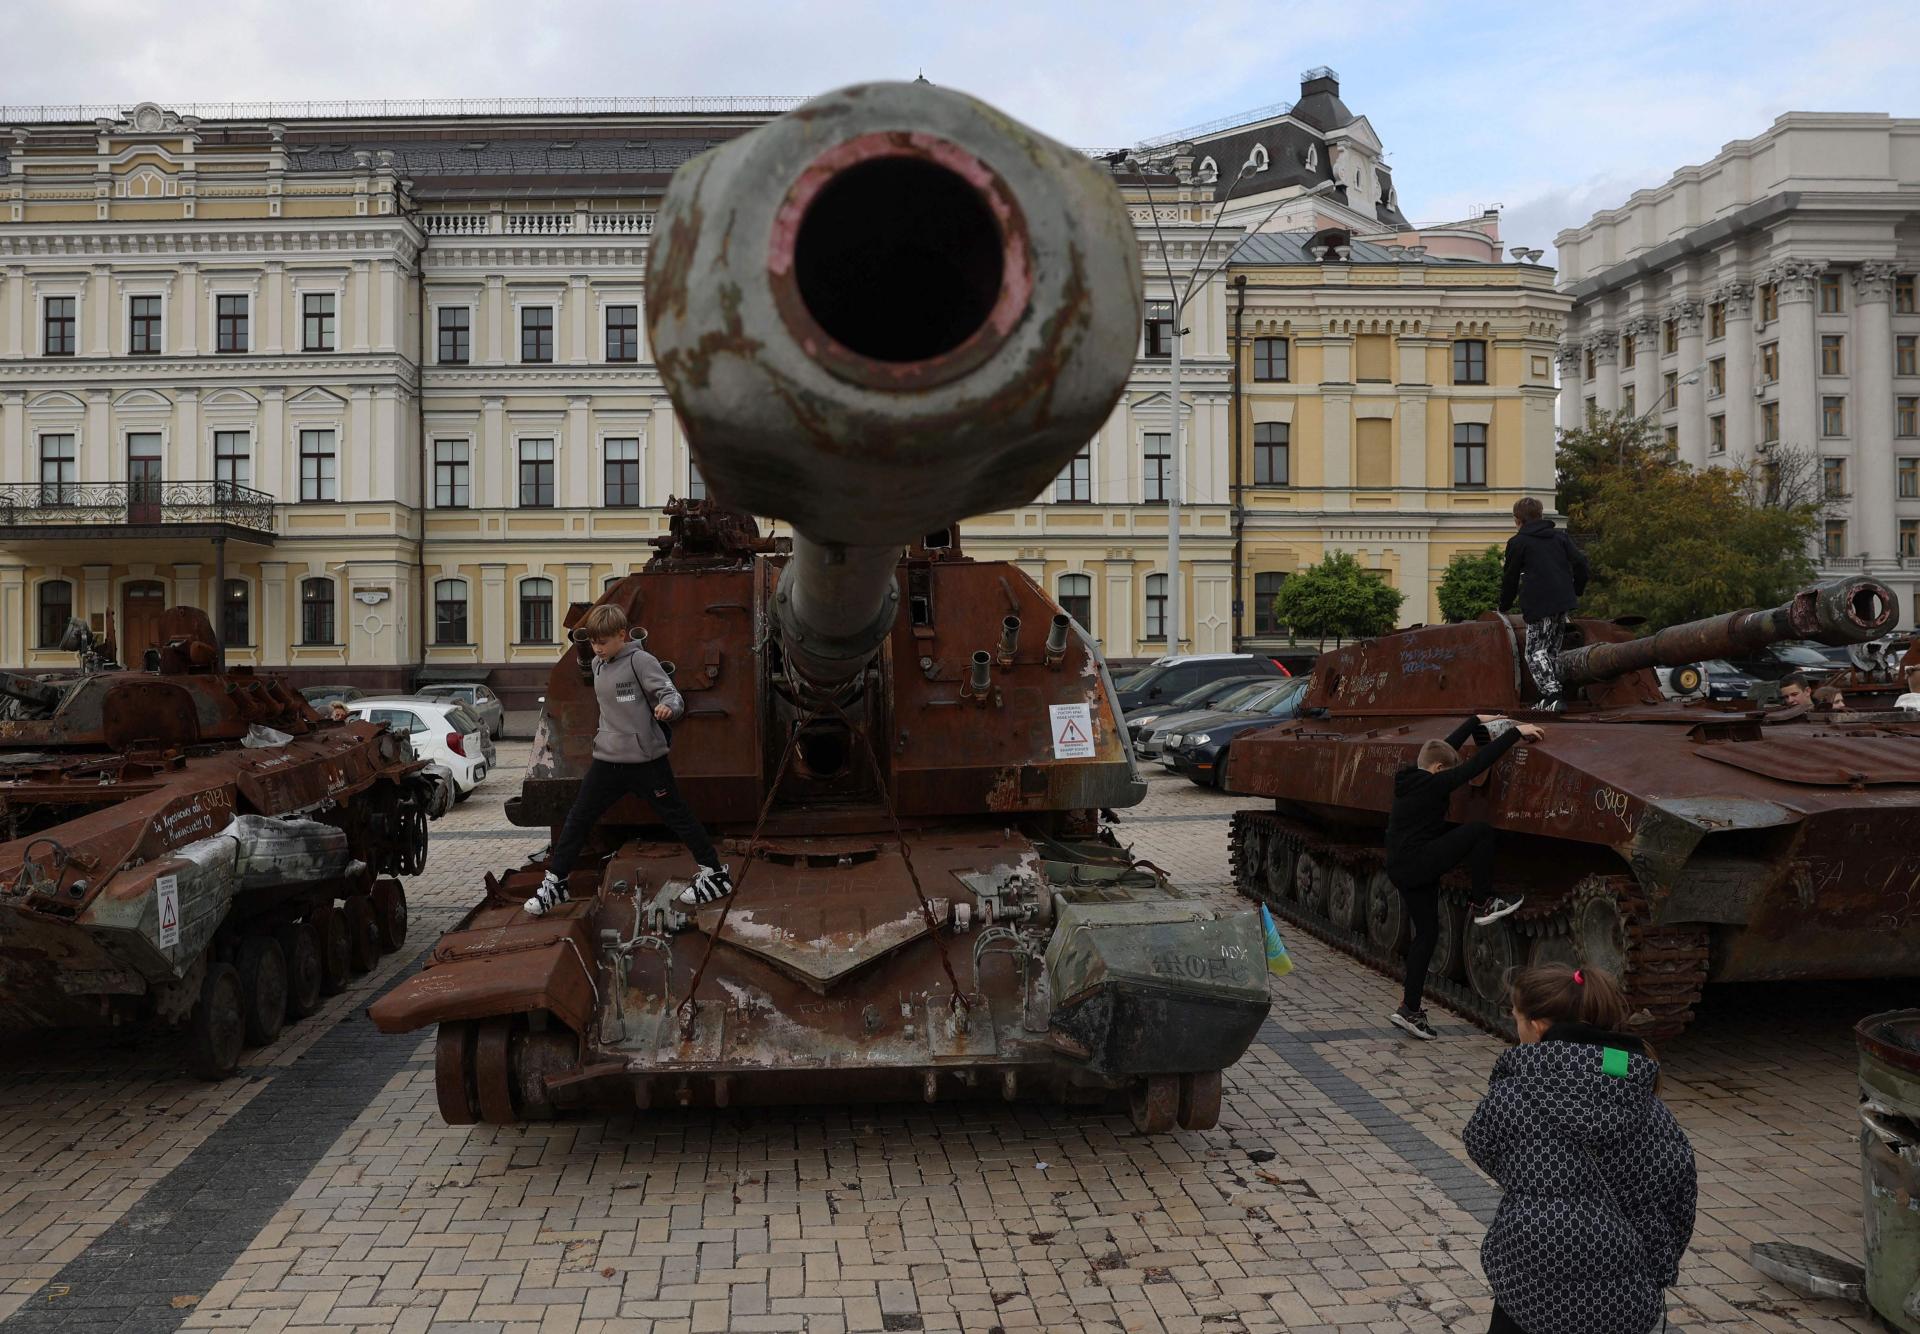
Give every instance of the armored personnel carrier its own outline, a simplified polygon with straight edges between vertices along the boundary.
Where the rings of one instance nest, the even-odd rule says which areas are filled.
[[[427,969],[371,1008],[385,1032],[436,1025],[439,1108],[449,1123],[506,1122],[586,1105],[707,1107],[814,1100],[1125,1097],[1142,1131],[1215,1124],[1223,1069],[1241,1055],[1269,1008],[1257,913],[1219,914],[1119,845],[1100,815],[1144,796],[1099,649],[1018,564],[965,556],[955,520],[1028,502],[1104,423],[1124,386],[1137,345],[1142,290],[1133,229],[1112,182],[1081,157],[955,92],[889,83],[831,94],[690,163],[676,176],[655,230],[647,308],[659,365],[710,491],[730,508],[680,503],[649,565],[605,592],[670,671],[687,707],[672,740],[680,789],[723,845],[737,892],[688,916],[675,905],[694,863],[641,809],[616,807],[569,884],[572,900],[539,919],[523,914],[542,861],[488,880],[486,899],[435,948]],[[589,760],[598,715],[581,645],[554,667],[524,786],[508,817],[535,828],[561,824]],[[769,539],[747,513],[785,519],[794,535]]]
[[[407,901],[395,875],[415,874],[425,864],[427,786],[408,745],[379,724],[322,722],[298,695],[275,679],[218,667],[219,652],[203,611],[173,607],[160,618],[160,643],[143,655],[143,670],[121,669],[76,622],[68,638],[83,660],[78,674],[55,680],[0,674],[0,1033],[157,1020],[184,1026],[189,1067],[208,1079],[232,1073],[246,1047],[271,1041],[287,1019],[303,1017],[407,936]]]
[[[1850,578],[1808,588],[1773,610],[1733,612],[1637,638],[1629,626],[1576,619],[1560,663],[1565,684],[1579,692],[1563,713],[1537,714],[1545,740],[1519,748],[1454,798],[1453,819],[1490,821],[1499,831],[1498,893],[1526,898],[1517,914],[1481,927],[1467,919],[1464,878],[1443,882],[1440,937],[1427,990],[1452,1008],[1497,1031],[1508,1027],[1504,979],[1512,966],[1555,959],[1604,967],[1624,980],[1638,1024],[1652,1037],[1681,1031],[1708,981],[1866,978],[1920,975],[1920,724],[1893,712],[1812,713],[1806,709],[1663,699],[1653,667],[1682,667],[1790,638],[1841,644],[1869,641],[1898,619],[1894,595],[1872,579]],[[1365,641],[1320,657],[1299,719],[1237,740],[1229,756],[1228,789],[1273,800],[1273,810],[1238,814],[1231,832],[1234,880],[1241,893],[1385,972],[1400,973],[1408,929],[1382,864],[1394,773],[1471,711],[1526,719],[1540,698],[1523,662],[1520,623],[1489,613],[1472,622],[1417,628]]]

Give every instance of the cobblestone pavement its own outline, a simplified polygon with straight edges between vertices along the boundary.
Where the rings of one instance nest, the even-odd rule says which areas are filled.
[[[344,1329],[525,1331],[1047,1331],[1484,1330],[1488,1303],[1476,1247],[1498,1197],[1466,1160],[1458,1138],[1501,1043],[1454,1019],[1434,1044],[1411,1045],[1383,1023],[1395,989],[1350,960],[1302,937],[1263,1037],[1230,1076],[1223,1122],[1214,1132],[1138,1137],[1122,1115],[1073,1116],[1047,1107],[866,1107],[582,1118],[518,1128],[446,1128],[435,1114],[430,1041],[378,1036],[362,1013],[473,900],[481,872],[518,861],[545,841],[505,825],[500,804],[517,786],[526,745],[506,742],[495,778],[436,826],[429,871],[410,885],[415,933],[405,950],[218,1087],[187,1079],[172,1043],[156,1035],[28,1041],[0,1052],[0,1330]],[[1676,1329],[1868,1330],[1842,1305],[1796,1299],[1746,1266],[1749,1242],[1780,1237],[1858,1258],[1861,1244],[1850,1021],[1895,999],[1892,988],[1773,987],[1711,992],[1697,1028],[1664,1050],[1666,1095],[1694,1141],[1701,1167],[1701,1220],[1672,1305]],[[1121,828],[1141,854],[1226,901],[1225,829],[1234,801],[1161,776]]]

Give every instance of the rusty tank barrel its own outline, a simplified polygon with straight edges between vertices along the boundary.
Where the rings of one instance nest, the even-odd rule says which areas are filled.
[[[777,630],[790,672],[819,690],[855,680],[887,636],[897,608],[896,570],[902,547],[965,517],[1028,503],[1101,427],[1126,384],[1137,342],[1143,296],[1135,230],[1111,177],[1084,157],[960,93],[923,84],[873,83],[833,92],[698,158],[676,174],[658,216],[648,264],[648,327],[659,369],[710,493],[731,507],[788,521],[796,537],[776,598]]]
[[[1785,640],[1806,639],[1834,646],[1868,641],[1891,629],[1899,619],[1899,603],[1892,591],[1875,579],[1856,576],[1810,585],[1779,606],[1763,610],[1744,610],[1671,626],[1648,637],[1617,643],[1598,643],[1567,650],[1559,658],[1563,682],[1569,686],[1587,685],[1653,666],[1679,666],[1727,656]]]

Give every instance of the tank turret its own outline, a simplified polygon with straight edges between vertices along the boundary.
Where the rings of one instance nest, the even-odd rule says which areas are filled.
[[[921,84],[884,83],[840,91],[708,154],[675,178],[660,213],[649,263],[649,329],[659,366],[707,485],[728,506],[788,521],[797,534],[776,595],[776,629],[792,675],[819,691],[852,681],[885,639],[898,609],[896,569],[903,547],[970,515],[1022,505],[1039,493],[1106,420],[1130,373],[1143,298],[1135,232],[1112,182],[1085,158],[962,94]]]
[[[1585,644],[1560,654],[1561,679],[1569,688],[1612,679],[1633,671],[1658,666],[1676,667],[1709,659],[1740,655],[1769,644],[1790,640],[1811,640],[1834,646],[1863,643],[1889,630],[1898,619],[1898,601],[1886,586],[1868,577],[1851,577],[1809,586],[1776,608],[1738,611],[1675,625],[1640,639]]]

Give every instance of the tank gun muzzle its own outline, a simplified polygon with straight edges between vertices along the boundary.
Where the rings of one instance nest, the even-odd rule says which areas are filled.
[[[777,604],[781,640],[790,668],[813,685],[828,688],[857,676],[893,623],[900,548],[963,517],[1024,504],[1044,488],[1105,421],[1131,373],[1143,299],[1134,228],[1112,180],[1084,157],[962,94],[921,84],[878,83],[835,91],[694,160],[676,174],[658,217],[650,259],[648,321],[657,363],[704,480],[731,507],[788,521],[797,533]]]
[[[1804,639],[1835,646],[1865,642],[1891,629],[1899,619],[1899,602],[1890,589],[1875,579],[1857,576],[1815,584],[1798,592],[1789,601],[1771,609],[1738,611],[1672,626],[1644,638],[1615,643],[1594,643],[1562,652],[1559,661],[1563,682],[1570,687],[1590,684],[1654,666],[1680,666],[1710,659],[1732,656],[1780,641]]]

